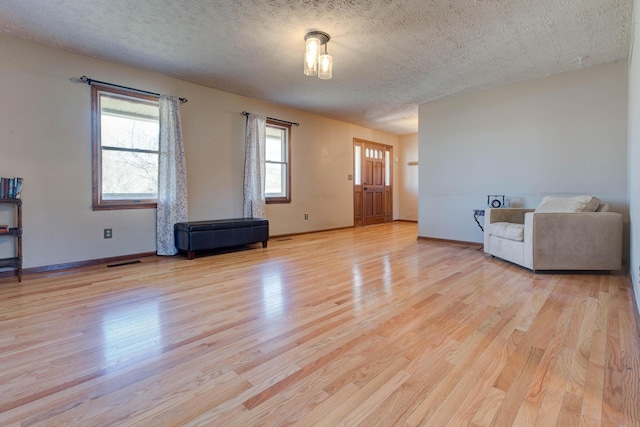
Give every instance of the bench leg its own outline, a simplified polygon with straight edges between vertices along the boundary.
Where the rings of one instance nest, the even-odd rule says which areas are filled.
[[[267,240],[263,241],[262,242],[262,247],[265,248],[267,247]]]
[[[189,260],[193,260],[195,257],[195,252],[193,251],[187,251],[188,257]]]

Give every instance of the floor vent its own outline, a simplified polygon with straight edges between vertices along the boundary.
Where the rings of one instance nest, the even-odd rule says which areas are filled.
[[[133,260],[135,261],[124,262],[115,264],[111,264],[107,265],[107,268],[117,267],[134,264],[141,263],[141,261],[139,260]]]
[[[291,240],[293,239],[290,237],[287,238],[285,238],[277,239],[278,243],[279,242]]]

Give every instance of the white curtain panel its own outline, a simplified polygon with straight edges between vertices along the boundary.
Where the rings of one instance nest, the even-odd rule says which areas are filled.
[[[187,183],[185,159],[179,112],[179,101],[177,97],[161,95],[159,99],[160,130],[159,135],[159,161],[157,211],[157,254],[169,256],[174,255],[178,252],[174,242],[174,223],[187,222]]]
[[[266,117],[254,114],[248,114],[247,119],[245,138],[245,157],[244,180],[244,204],[243,213],[245,218],[265,218],[265,199],[264,188],[265,166],[264,161],[265,151]]]

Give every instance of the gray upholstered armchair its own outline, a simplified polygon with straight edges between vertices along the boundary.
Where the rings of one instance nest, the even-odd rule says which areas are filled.
[[[622,252],[622,214],[609,212],[609,204],[601,204],[597,198],[580,196],[566,199],[546,197],[537,209],[489,209],[485,210],[484,249],[487,253],[533,270],[621,270]],[[580,203],[575,205],[576,199],[580,199]],[[570,203],[568,207],[563,205],[564,202]]]

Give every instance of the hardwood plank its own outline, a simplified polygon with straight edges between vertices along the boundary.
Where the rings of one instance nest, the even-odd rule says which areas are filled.
[[[592,336],[592,342],[585,386],[585,392],[583,396],[583,403],[580,422],[582,425],[595,426],[601,425],[602,421],[602,401],[604,389],[606,354],[606,334],[608,307],[608,293],[604,292],[600,292],[598,302],[599,311],[596,326]]]
[[[353,384],[348,384],[335,394],[326,399],[322,404],[317,406],[302,419],[297,421],[292,425],[299,426],[319,426],[324,425],[329,426],[330,424],[326,423],[325,418],[327,413],[331,411],[331,408],[338,406],[355,393],[359,391],[359,388]]]
[[[618,290],[617,283],[611,283],[609,289],[609,308],[607,318],[607,338],[605,356],[605,389],[603,394],[602,419],[604,426],[619,426],[625,424],[625,418],[622,410],[624,398],[623,393],[623,367],[620,336],[621,335],[620,320],[618,311],[624,307],[620,304],[620,298],[621,294]]]
[[[564,397],[567,380],[571,366],[573,350],[562,346],[558,354],[551,378],[548,383],[541,402],[535,425],[537,427],[544,427],[556,425],[562,408],[562,402]]]
[[[498,388],[492,387],[483,399],[481,404],[476,411],[470,424],[480,427],[487,427],[491,425],[496,413],[501,405],[506,393]]]
[[[397,425],[401,417],[411,412],[420,404],[421,396],[428,396],[433,390],[449,373],[453,366],[445,361],[446,357],[457,344],[455,341],[447,340],[439,344],[426,348],[424,352],[413,360],[404,370],[412,375],[383,402],[363,421],[363,425],[382,426]]]
[[[601,274],[538,274],[487,256],[472,246],[434,241],[416,241],[416,224],[396,223],[372,227],[348,229],[293,236],[290,240],[270,242],[269,247],[225,252],[189,261],[182,257],[145,257],[139,264],[110,268],[94,265],[75,270],[30,274],[21,283],[0,279],[0,425],[226,425],[473,425],[639,425],[640,347],[628,276]]]
[[[532,380],[525,398],[527,401],[540,404],[545,392],[548,388],[548,384],[553,376],[553,368],[562,349],[562,344],[565,332],[571,316],[571,308],[565,308],[559,316],[553,335],[549,338],[546,350]]]
[[[403,370],[398,372],[390,379],[382,385],[372,384],[373,393],[365,400],[361,404],[354,408],[349,408],[348,415],[340,420],[340,425],[346,426],[359,425],[386,400],[400,388],[412,375]]]
[[[494,420],[494,425],[512,425],[525,396],[532,378],[542,358],[544,351],[531,346],[527,352],[525,362],[522,367],[521,371],[517,378],[512,384],[508,391],[506,391],[505,397],[498,411]]]
[[[399,357],[386,364],[386,368],[368,381],[360,386],[353,384],[359,389],[337,405],[321,404],[318,408],[324,407],[325,414],[322,420],[322,424],[327,425],[337,425],[343,421],[347,420],[349,416],[356,414],[359,416],[366,415],[366,407],[363,412],[360,408],[366,404],[368,400],[374,396],[380,394],[380,389],[386,388],[386,384],[391,384],[390,388],[393,392],[409,375],[402,370],[408,365],[409,360]],[[305,424],[305,418],[301,422]]]
[[[469,370],[449,394],[430,419],[443,420],[448,417],[447,426],[463,425],[472,420],[482,403],[487,392],[492,389],[492,385],[517,347],[521,337],[520,331],[514,330],[505,343],[502,339],[496,340],[489,346],[503,347],[500,351],[496,351],[492,348],[488,348],[477,360],[478,364],[486,368],[482,371],[475,369]]]
[[[620,320],[620,347],[622,359],[622,382],[623,386],[622,401],[622,410],[626,419],[640,420],[640,383],[637,381],[640,376],[640,360],[637,355],[640,354],[640,336],[637,332],[637,323],[632,312],[634,306],[631,299],[633,295],[627,290],[628,286],[623,285],[621,294],[621,308],[618,312]]]
[[[538,405],[534,403],[527,400],[523,400],[519,410],[513,423],[514,426],[519,426],[523,427],[530,426],[534,426],[536,421],[539,409]]]
[[[578,426],[580,422],[580,416],[582,404],[582,397],[574,394],[570,392],[566,392],[562,402],[562,407],[558,421],[556,425],[559,427],[563,427]]]
[[[591,298],[587,298],[584,316],[575,350],[573,354],[574,357],[570,371],[569,380],[567,384],[567,390],[573,394],[581,397],[584,392],[589,361],[591,353],[592,335],[598,323],[599,309],[597,302]]]
[[[583,401],[581,413],[581,424],[585,425],[594,426],[602,425],[602,399],[604,388],[605,369],[604,368],[604,357],[606,345],[606,335],[601,331],[596,331],[593,335],[592,350],[587,372],[585,387],[585,392],[583,396]]]

